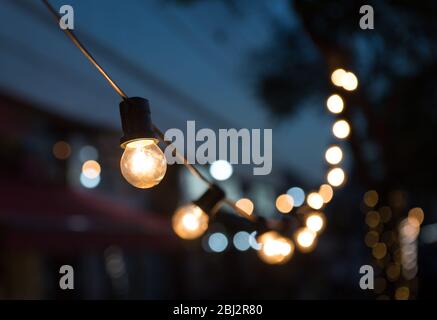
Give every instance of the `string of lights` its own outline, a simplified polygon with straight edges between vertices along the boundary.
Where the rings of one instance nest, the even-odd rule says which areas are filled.
[[[71,30],[67,28],[63,30],[71,40],[104,77],[123,100],[120,104],[120,114],[124,136],[120,140],[120,146],[124,150],[120,163],[121,174],[132,185],[138,188],[145,189],[153,187],[160,183],[164,177],[167,169],[167,163],[164,154],[158,145],[159,140],[168,146],[172,143],[166,140],[163,133],[152,121],[148,99],[136,97],[128,97],[109,75],[104,70]],[[239,215],[255,223],[256,228],[259,233],[257,240],[259,246],[258,255],[263,261],[270,264],[281,264],[291,260],[295,247],[294,243],[289,235],[290,224],[282,223],[282,227],[276,227],[277,230],[269,230],[266,220],[254,214],[254,206],[250,199],[244,198],[235,202],[226,197],[225,193],[217,184],[210,182],[208,178],[185,158],[180,152],[173,148],[175,152],[192,175],[203,181],[208,187],[206,191],[199,199],[179,208],[175,213],[172,220],[173,229],[178,236],[184,239],[194,239],[199,237],[207,230],[210,217],[216,213],[221,204],[225,204],[229,206]],[[316,191],[309,193],[306,198],[307,204],[301,211],[303,219],[295,215],[285,215],[291,212],[294,206],[298,206],[298,201],[290,194],[282,194],[276,200],[276,208],[287,217],[298,221],[300,227],[294,232],[294,238],[301,252],[310,252],[316,245],[318,236],[323,230],[326,223],[326,217],[320,210],[333,198],[334,192],[332,187],[339,187],[345,182],[345,172],[337,165],[342,161],[343,153],[339,146],[333,145],[327,150],[325,156],[327,162],[332,166],[327,175],[328,184],[324,184]],[[331,80],[333,84],[348,91],[354,91],[358,85],[358,81],[355,75],[342,69],[337,69],[332,74]],[[341,140],[348,138],[351,129],[349,123],[343,119],[338,119],[333,125],[332,130],[335,137]],[[327,99],[327,109],[334,114],[341,114],[344,108],[344,101],[337,93]],[[60,19],[59,15],[47,0],[42,0],[59,24]]]

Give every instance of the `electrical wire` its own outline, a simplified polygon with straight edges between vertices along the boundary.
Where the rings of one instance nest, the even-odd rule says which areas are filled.
[[[67,28],[63,29],[63,30],[70,39],[86,57],[106,79],[114,90],[118,93],[123,100],[127,100],[128,97],[109,75],[105,71],[91,54],[79,40],[73,32]],[[186,157],[175,149],[177,156],[182,159],[184,164],[189,171],[195,176],[204,182],[210,187],[213,185],[193,164],[189,163]],[[222,201],[234,209],[237,214],[251,221],[255,220],[254,216],[248,214],[236,206],[235,202],[226,198]],[[53,7],[48,0],[42,0],[50,12],[55,18],[59,24],[61,18]],[[171,142],[165,140],[163,133],[157,126],[153,125],[153,129],[155,133],[159,136],[160,140],[168,146],[171,145]]]

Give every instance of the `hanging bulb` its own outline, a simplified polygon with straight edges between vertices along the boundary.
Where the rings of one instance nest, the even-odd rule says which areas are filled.
[[[147,189],[145,188],[150,188],[160,183],[166,173],[167,165],[164,154],[153,139],[142,139],[127,143],[123,154],[120,163],[121,172],[124,178],[132,185],[138,188]]]
[[[167,165],[164,153],[160,149],[157,144],[157,140],[153,131],[150,113],[149,103],[146,99],[134,97],[126,99],[120,103],[120,110],[123,132],[124,134],[120,141],[121,146],[124,150],[120,163],[121,172],[124,178],[133,186],[144,189],[152,187],[160,183],[166,173]]]
[[[172,221],[172,226],[174,231],[180,238],[189,240],[190,239],[194,239],[199,237],[208,229],[209,214],[215,212],[221,202],[225,198],[225,194],[222,189],[215,185],[211,185],[207,191],[197,200],[190,204],[184,206],[178,209],[173,216]]]
[[[194,204],[190,204],[185,206],[184,206],[177,210],[172,219],[172,226],[174,231],[180,238],[189,240],[194,239],[199,237],[207,230],[208,226],[209,217],[201,208]]]
[[[294,252],[294,246],[293,242],[289,239],[281,235],[275,231],[269,231],[262,234],[258,237],[257,241],[261,246],[260,250],[258,250],[258,255],[263,262],[270,264],[284,264],[290,260]]]

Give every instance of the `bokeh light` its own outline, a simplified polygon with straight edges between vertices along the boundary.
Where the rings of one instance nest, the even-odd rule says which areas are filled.
[[[349,123],[345,120],[339,120],[335,122],[332,128],[332,133],[333,131],[334,136],[340,139],[344,139],[348,137],[350,133],[350,127]]]
[[[247,215],[251,215],[252,214],[254,209],[254,205],[252,201],[250,199],[246,198],[242,198],[238,200],[235,205],[241,210],[245,212]]]
[[[338,68],[340,69],[336,69],[331,75],[331,80],[333,84],[340,87],[343,86],[343,78],[346,74],[346,72],[344,69]]]
[[[330,170],[327,175],[327,180],[330,185],[336,187],[340,186],[344,183],[345,179],[345,174],[342,168],[334,168]]]
[[[333,165],[337,165],[338,164],[342,161],[343,157],[343,153],[340,147],[336,146],[330,146],[332,147],[328,148],[325,154],[325,158],[328,163]]]
[[[100,175],[101,171],[101,167],[99,163],[97,161],[93,160],[87,160],[82,166],[82,172],[84,176],[90,179],[94,179]]]
[[[325,204],[330,202],[332,200],[334,193],[332,187],[328,184],[324,184],[322,185],[321,185],[318,192],[323,199],[323,201]]]
[[[413,225],[417,227],[419,227],[422,223],[424,219],[424,213],[422,209],[418,207],[414,208],[412,208],[408,213],[408,223]]]
[[[313,250],[315,246],[316,242],[316,238],[317,234],[309,229],[305,227],[297,230],[295,234],[296,244],[297,242],[298,247],[301,252],[309,252]]]
[[[376,211],[369,211],[366,215],[365,221],[368,226],[372,228],[374,228],[378,226],[381,220],[380,221],[380,216],[378,212]]]
[[[291,196],[293,199],[293,203],[295,207],[298,207],[302,205],[305,201],[305,193],[303,189],[298,187],[291,187],[287,192],[287,194]]]
[[[60,160],[64,160],[68,159],[71,154],[71,148],[69,144],[67,142],[63,141],[57,141],[53,146],[52,150],[54,157]]]
[[[209,217],[205,212],[196,205],[192,204],[189,204],[178,209],[173,216],[172,221],[172,226],[174,231],[177,235],[183,239],[194,239],[199,237],[207,230]]]
[[[379,242],[379,234],[375,231],[372,230],[367,233],[365,237],[365,242],[366,246],[370,247],[371,248],[375,247],[378,242]]]
[[[82,186],[89,189],[96,188],[99,184],[101,180],[100,175],[99,175],[94,178],[90,178],[81,173],[80,176],[80,182]]]
[[[378,202],[379,197],[378,194],[375,190],[369,190],[364,194],[363,201],[367,207],[372,208],[376,206]]]
[[[384,258],[387,252],[387,248],[385,244],[380,242],[379,241],[372,249],[372,254],[376,259],[380,259]]]
[[[244,231],[240,231],[235,234],[233,238],[233,243],[236,249],[240,251],[246,251],[251,247],[250,240],[250,235],[248,232]]]
[[[397,288],[395,292],[395,299],[398,300],[407,300],[409,299],[410,291],[408,287],[404,286]]]
[[[208,245],[211,251],[218,253],[222,252],[226,249],[228,245],[228,241],[227,237],[223,233],[217,232],[211,234],[208,239]]]
[[[344,74],[342,78],[341,77],[341,82],[344,89],[348,91],[354,91],[358,86],[358,80],[354,73],[350,72],[346,72],[348,73]]]
[[[276,207],[279,212],[284,213],[289,213],[293,208],[293,199],[290,195],[286,194],[281,194],[283,195],[278,196],[276,200]]]
[[[209,169],[211,176],[215,179],[219,181],[224,181],[228,179],[232,176],[233,172],[233,170],[232,166],[228,161],[224,160],[218,160],[214,162],[213,162],[210,167]]]
[[[307,228],[311,231],[316,233],[320,232],[324,229],[325,223],[325,217],[322,213],[316,212],[308,215],[305,222]]]
[[[258,237],[258,241],[262,246],[260,250],[258,251],[258,255],[263,262],[270,264],[281,264],[285,263],[290,260],[294,252],[294,246],[293,242],[289,239],[282,236],[275,231],[270,231],[263,234]]]
[[[344,102],[342,98],[338,95],[336,94],[332,94],[327,100],[326,104],[329,111],[334,114],[338,114],[342,112],[344,108]]]
[[[307,204],[312,208],[317,210],[320,209],[324,205],[324,201],[322,196],[316,192],[311,192],[307,197]]]

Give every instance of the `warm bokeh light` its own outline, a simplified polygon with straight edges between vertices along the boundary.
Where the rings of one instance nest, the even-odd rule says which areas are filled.
[[[349,123],[345,120],[339,120],[335,122],[332,128],[332,133],[333,131],[334,136],[340,139],[344,139],[348,137],[350,133],[350,127]]]
[[[399,279],[401,273],[401,269],[399,264],[394,263],[390,263],[388,267],[386,269],[386,273],[388,280],[393,281],[395,281]]]
[[[212,177],[216,180],[220,181],[224,181],[228,179],[232,176],[233,172],[233,168],[231,164],[228,161],[224,160],[218,160],[214,162],[210,166],[209,170]]]
[[[358,88],[358,80],[354,73],[350,72],[347,72],[346,75],[345,73],[341,79],[341,82],[344,89],[348,91],[352,91]]]
[[[378,194],[375,190],[369,190],[364,194],[363,201],[367,207],[372,208],[376,206],[378,202],[379,197]]]
[[[380,242],[381,243],[377,243],[372,249],[372,253],[373,255],[376,259],[380,259],[384,258],[387,252],[387,248],[385,244]]]
[[[338,114],[342,112],[344,108],[344,102],[340,95],[334,94],[327,99],[327,100],[326,104],[329,111],[334,114]]]
[[[366,234],[365,239],[365,243],[368,247],[372,248],[376,246],[376,245],[379,241],[379,234],[375,231],[370,231]]]
[[[153,139],[143,139],[129,142],[126,146],[120,162],[121,173],[126,180],[132,185],[138,188],[147,189],[145,188],[150,188],[160,183],[166,173],[167,163],[164,154]]]
[[[276,200],[276,207],[279,212],[284,213],[288,213],[292,210],[294,205],[293,200],[293,199],[290,195],[286,194],[281,194],[283,195],[278,196]]]
[[[321,208],[324,204],[324,202],[323,198],[320,194],[316,192],[311,192],[307,197],[307,204],[312,208],[317,210]]]
[[[320,232],[324,229],[325,223],[325,217],[322,213],[316,212],[315,212],[308,215],[305,222],[307,228],[311,231],[316,233]]]
[[[424,213],[422,209],[418,207],[414,208],[412,208],[408,213],[408,223],[413,225],[417,227],[421,225],[423,223],[424,217]]]
[[[410,291],[408,287],[403,286],[396,289],[395,294],[395,299],[398,300],[407,300],[409,299]]]
[[[366,215],[366,216],[365,220],[367,225],[372,228],[374,228],[378,226],[381,220],[380,217],[379,213],[376,211],[369,211]]]
[[[194,239],[199,237],[207,230],[209,218],[207,214],[201,209],[197,205],[189,204],[178,209],[175,213],[172,218],[172,226],[174,231],[180,238],[185,239]]]
[[[53,152],[54,157],[60,160],[64,160],[68,158],[71,154],[71,148],[69,144],[67,142],[63,141],[57,141],[53,146],[52,152]]]
[[[269,264],[281,264],[285,263],[290,260],[294,252],[294,246],[293,242],[289,239],[280,235],[280,234],[275,231],[269,231],[259,236],[257,241],[261,244],[261,248],[258,252],[258,256],[262,259],[261,260]]]
[[[328,183],[332,186],[337,187],[343,184],[345,180],[345,174],[342,168],[334,168],[330,170],[327,175],[327,179]]]
[[[328,148],[325,154],[325,158],[328,163],[334,165],[338,164],[342,161],[343,157],[343,153],[340,147],[336,146],[330,146],[332,147]]]
[[[323,199],[323,201],[325,204],[330,202],[332,199],[334,194],[331,186],[327,184],[322,184],[324,185],[321,185],[318,192]]]
[[[82,172],[84,176],[90,179],[94,179],[100,175],[101,171],[101,167],[99,163],[97,161],[93,160],[87,160],[82,166]]]
[[[295,236],[296,242],[300,251],[305,252],[307,252],[312,251],[315,246],[316,242],[316,238],[317,234],[309,229],[305,227],[306,228],[301,228],[296,231]]]
[[[244,198],[242,198],[238,200],[235,205],[241,210],[247,214],[247,215],[251,215],[252,214],[254,209],[254,205],[252,201],[250,199]]]
[[[339,68],[334,71],[331,76],[331,80],[333,84],[340,87],[343,86],[343,78],[346,74],[346,71],[343,69]]]
[[[385,223],[389,222],[390,221],[392,216],[392,212],[391,208],[387,206],[384,206],[379,209],[381,220]]]

